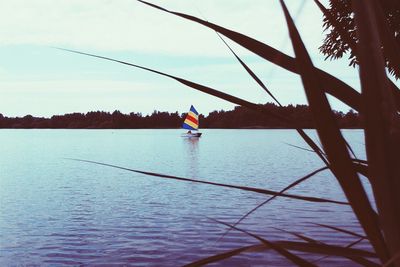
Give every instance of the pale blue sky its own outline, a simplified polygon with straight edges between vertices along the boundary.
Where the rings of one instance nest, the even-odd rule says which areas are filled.
[[[196,24],[159,11],[132,0],[16,0],[10,1],[0,0],[0,113],[7,116],[22,116],[28,114],[39,116],[48,116],[73,112],[85,112],[95,110],[150,113],[154,110],[186,112],[191,103],[204,115],[213,110],[230,109],[234,106],[229,103],[190,89],[172,80],[119,64],[56,50],[50,46],[64,47],[111,57],[150,67],[200,83],[257,103],[272,102],[269,98],[242,69],[213,31]],[[283,15],[277,0],[230,1],[226,0],[169,0],[152,2],[174,10],[205,17],[210,21],[244,33],[292,55],[291,45],[287,38],[287,32]],[[296,21],[315,65],[337,76],[355,88],[359,88],[357,70],[347,66],[347,59],[334,62],[324,60],[317,50],[323,39],[322,24],[322,15],[311,0],[306,1]],[[233,43],[229,42],[235,50],[254,70],[283,104],[306,103],[299,76],[272,65]],[[300,9],[301,0],[286,0],[293,15]],[[333,107],[345,111],[349,108],[332,100]]]

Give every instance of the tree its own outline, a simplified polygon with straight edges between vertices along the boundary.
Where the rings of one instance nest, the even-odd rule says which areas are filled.
[[[330,8],[326,9],[326,12],[324,16],[324,30],[328,31],[321,47],[320,50],[327,58],[333,59],[342,58],[344,54],[349,53],[350,66],[358,65],[359,61],[356,49],[356,45],[359,40],[356,33],[356,25],[354,19],[354,14],[351,2],[351,0],[330,0]],[[388,29],[387,33],[393,37],[394,37],[397,47],[400,47],[400,1],[396,0],[380,0],[377,9],[383,13]],[[385,56],[386,66],[391,74],[397,79],[400,78],[400,66],[398,63],[398,56],[397,60],[391,56],[386,44],[383,41],[381,47]],[[382,30],[383,34],[386,31]]]

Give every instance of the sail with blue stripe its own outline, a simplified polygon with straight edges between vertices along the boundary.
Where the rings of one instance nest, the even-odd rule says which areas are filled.
[[[198,130],[199,126],[199,114],[192,104],[190,108],[190,109],[183,123],[182,127],[183,129],[192,130]]]

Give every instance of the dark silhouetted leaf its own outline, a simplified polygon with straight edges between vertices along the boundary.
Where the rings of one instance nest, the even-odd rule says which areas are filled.
[[[238,189],[257,193],[267,195],[274,195],[278,194],[278,192],[270,190],[251,187],[240,186],[211,182],[181,177],[150,172],[132,169],[114,165],[88,160],[77,159],[69,158],[65,159],[100,165],[119,169],[128,171],[142,174],[152,176],[169,179],[184,181],[211,185],[230,188]],[[280,194],[280,197],[284,197],[289,198],[296,199],[313,202],[322,202],[333,203],[343,205],[348,205],[348,203],[339,201],[332,200],[313,197],[302,196],[289,194]]]
[[[265,201],[261,203],[252,209],[244,215],[236,222],[235,222],[233,226],[237,226],[240,223],[251,214],[257,210],[258,209],[282,194],[286,191],[292,188],[306,180],[318,173],[328,169],[328,167],[323,167],[319,169],[318,169],[307,175],[297,180],[286,187]],[[221,237],[218,241],[219,241],[225,236],[229,233],[230,227]]]
[[[299,73],[299,70],[293,58],[261,42],[242,34],[203,20],[193,16],[182,13],[171,11],[161,7],[145,1],[139,0],[138,1],[165,12],[196,22],[214,30],[225,36],[263,58],[279,66],[295,73]],[[360,106],[360,94],[348,85],[331,75],[317,68],[315,74],[322,80],[325,85],[324,88],[326,92],[334,96],[356,110],[359,110]]]
[[[360,235],[362,234],[355,233],[355,232],[344,229],[337,227],[324,224],[316,223],[312,223],[314,224],[322,227],[327,228],[340,232],[355,236],[356,237],[357,237],[361,238],[366,239],[366,236]]]
[[[191,264],[184,265],[184,267],[197,267],[220,261],[237,255],[241,253],[246,252],[255,248],[257,248],[261,246],[259,245],[250,245],[252,246],[247,246],[232,250],[218,254],[193,262],[189,263]],[[263,246],[265,245],[260,245]]]
[[[213,219],[212,220],[219,223],[230,227],[238,231],[240,231],[254,238],[255,238],[261,242],[266,246],[269,247],[277,252],[286,258],[294,263],[299,266],[317,266],[310,262],[288,251],[288,250],[281,246],[276,242],[271,242],[266,239],[259,236],[251,233],[242,229],[236,227],[227,223]]]
[[[384,240],[380,230],[376,215],[371,205],[359,178],[355,170],[347,149],[346,143],[340,131],[326,96],[322,89],[322,79],[315,75],[315,69],[291,17],[283,0],[280,0],[285,15],[297,62],[306,94],[314,119],[317,131],[323,146],[332,170],[343,190],[355,214],[368,237],[372,245],[379,255],[381,260],[385,259],[386,248]]]
[[[374,247],[383,262],[387,262],[400,248],[400,179],[400,159],[399,155],[400,145],[400,118],[396,109],[392,89],[391,91],[385,69],[385,65],[381,47],[381,43],[379,26],[384,24],[376,14],[379,7],[375,0],[367,1],[353,0],[352,4],[359,42],[357,44],[363,102],[364,106],[361,111],[364,118],[366,148],[370,178],[379,215],[379,221],[386,243]]]

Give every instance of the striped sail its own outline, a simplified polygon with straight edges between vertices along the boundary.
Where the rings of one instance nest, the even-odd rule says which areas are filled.
[[[199,127],[198,113],[194,107],[192,105],[183,123],[182,128],[190,130],[197,130]]]

